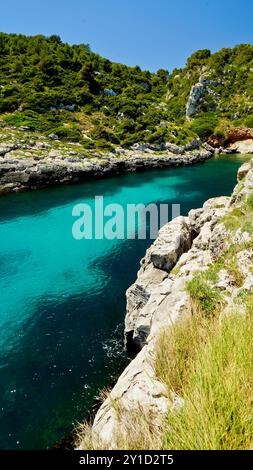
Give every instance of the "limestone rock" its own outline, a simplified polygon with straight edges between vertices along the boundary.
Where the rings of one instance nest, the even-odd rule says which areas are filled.
[[[150,321],[156,303],[154,300],[163,282],[167,277],[167,273],[171,271],[182,254],[190,248],[192,241],[192,232],[187,218],[183,217],[178,217],[167,224],[159,231],[159,235],[157,239],[147,252],[145,257],[141,262],[141,268],[138,273],[137,280],[128,290],[126,294],[127,298],[127,310],[125,322],[125,332],[126,344],[129,349],[143,345],[149,333]],[[153,294],[150,300],[151,294]]]
[[[186,116],[189,118],[195,114],[196,114],[199,104],[200,100],[204,95],[206,88],[206,80],[200,78],[199,82],[192,86],[192,87],[188,100],[186,107]]]
[[[205,150],[200,149],[180,155],[174,155],[166,151],[160,154],[155,153],[155,150],[148,149],[144,150],[125,150],[122,152],[110,153],[101,155],[94,152],[93,158],[85,158],[85,156],[80,155],[70,158],[70,153],[64,153],[62,149],[53,150],[42,142],[42,148],[38,149],[34,145],[30,146],[30,151],[22,149],[17,144],[0,146],[0,185],[4,185],[8,182],[13,184],[4,187],[6,191],[43,188],[52,185],[73,183],[90,178],[100,178],[105,176],[121,174],[134,171],[144,171],[148,169],[157,168],[191,165],[205,160],[211,158],[211,153]],[[24,178],[20,173],[21,169],[25,171],[27,176],[24,182]]]
[[[155,268],[161,269],[165,271],[170,272],[175,265],[182,253],[186,251],[190,248],[192,241],[192,232],[188,222],[187,218],[182,217],[178,217],[171,222],[165,226],[160,230],[159,235],[157,239],[154,243],[151,249],[150,254],[150,258],[152,263]]]
[[[231,145],[230,148],[232,150],[235,152],[243,154],[252,154],[253,152],[253,138],[245,140],[239,141],[238,141]]]
[[[237,178],[238,182],[242,180],[248,173],[251,169],[251,163],[246,163],[242,165],[239,169],[237,174]]]

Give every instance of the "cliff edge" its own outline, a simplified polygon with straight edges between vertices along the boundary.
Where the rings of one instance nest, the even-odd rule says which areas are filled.
[[[242,313],[246,307],[240,299],[252,292],[253,284],[253,159],[251,163],[246,163],[238,170],[238,182],[231,197],[220,197],[206,201],[202,208],[191,210],[187,217],[178,217],[167,224],[160,230],[158,238],[147,251],[143,260],[135,282],[127,291],[127,310],[125,324],[125,336],[127,348],[139,352],[122,374],[97,413],[90,434],[90,444],[94,449],[120,448],[127,439],[127,428],[126,423],[130,413],[133,427],[146,417],[144,422],[160,429],[162,419],[174,410],[183,406],[184,401],[179,392],[171,391],[157,373],[157,342],[162,332],[168,331],[167,342],[172,336],[173,327],[193,313],[193,301],[210,315],[219,306],[219,311],[222,316],[233,306],[237,313]],[[85,437],[87,428],[79,434],[78,449],[87,448]]]

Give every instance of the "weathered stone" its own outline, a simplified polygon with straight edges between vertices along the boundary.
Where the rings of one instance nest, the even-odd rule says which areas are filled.
[[[159,231],[159,235],[157,239],[147,252],[145,257],[141,262],[141,268],[138,274],[137,281],[127,290],[127,310],[125,322],[125,332],[126,344],[129,349],[133,349],[141,347],[149,333],[150,322],[155,304],[154,299],[162,286],[164,281],[167,277],[167,273],[171,271],[182,254],[190,248],[192,241],[192,231],[189,225],[187,217],[178,217],[167,224]],[[151,291],[154,295],[150,300]]]
[[[247,139],[249,140],[239,141],[237,142],[230,147],[230,149],[238,153],[245,154],[252,154],[253,152],[253,139]]]
[[[196,114],[199,104],[200,100],[204,95],[206,88],[206,81],[200,78],[199,82],[192,86],[191,90],[186,107],[186,116],[190,118],[192,115]]]
[[[61,150],[52,150],[42,157],[36,153],[36,149],[30,151],[22,154],[20,149],[17,154],[16,146],[5,146],[2,150],[4,157],[0,161],[0,185],[6,183],[6,179],[14,185],[7,186],[6,190],[12,191],[12,188],[19,189],[35,189],[57,184],[65,184],[78,182],[90,178],[101,178],[105,176],[115,175],[135,171],[142,171],[154,168],[170,167],[190,165],[203,161],[211,157],[211,153],[203,150],[197,150],[180,155],[176,156],[170,153],[157,154],[149,149],[149,153],[142,151],[124,150],[121,155],[111,153],[103,155],[94,153],[92,158],[69,158],[68,154],[64,155]],[[24,185],[24,177],[20,175],[20,170],[25,170],[29,176]],[[47,149],[41,149],[40,152],[47,152]],[[13,169],[12,174],[7,176],[11,169]]]
[[[158,238],[153,245],[150,254],[150,258],[152,263],[154,267],[160,269],[170,272],[175,265],[182,253],[186,251],[190,248],[192,240],[192,232],[187,219],[183,217],[178,217],[170,223],[165,226],[160,230]]]
[[[239,169],[237,174],[237,178],[238,182],[242,180],[248,173],[251,169],[251,163],[246,163],[242,165]]]
[[[59,138],[57,134],[51,133],[48,137],[53,140],[58,140],[58,138]]]

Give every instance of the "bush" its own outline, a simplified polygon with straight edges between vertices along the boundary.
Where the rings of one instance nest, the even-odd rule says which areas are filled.
[[[211,55],[211,51],[208,49],[202,49],[204,50],[199,50],[192,54],[187,61],[187,66],[190,68],[194,68],[192,67],[198,66],[202,64],[208,59],[209,59]]]
[[[59,139],[68,141],[77,142],[81,141],[82,139],[82,134],[80,130],[76,127],[65,127],[61,126],[61,127],[56,128],[52,131],[59,137]]]
[[[20,98],[13,96],[9,96],[2,100],[0,96],[0,113],[8,112],[12,112],[16,110],[18,107],[20,103]]]
[[[10,125],[17,127],[27,126],[33,131],[48,131],[52,130],[55,126],[61,122],[61,118],[59,114],[50,113],[44,114],[39,114],[30,110],[22,112],[17,112],[13,114],[5,116],[5,121]]]
[[[217,307],[221,299],[220,293],[217,289],[213,288],[211,284],[205,278],[202,272],[194,276],[192,280],[189,281],[187,285],[187,289],[193,301],[195,301],[201,310],[208,314],[212,315]]]
[[[210,113],[197,118],[196,118],[192,121],[191,126],[192,131],[196,133],[202,140],[206,139],[212,135],[213,134],[218,121],[217,117],[213,114],[210,114]]]
[[[253,115],[251,115],[247,117],[244,122],[245,125],[250,128],[253,128]]]

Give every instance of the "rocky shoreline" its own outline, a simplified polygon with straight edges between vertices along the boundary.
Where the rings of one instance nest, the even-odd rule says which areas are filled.
[[[179,395],[169,399],[165,386],[157,379],[155,371],[155,352],[156,342],[161,331],[188,315],[191,310],[191,300],[186,288],[187,283],[197,271],[205,271],[220,255],[226,247],[236,243],[242,247],[237,254],[238,269],[242,274],[243,284],[239,288],[233,280],[232,274],[221,268],[215,288],[222,290],[227,306],[238,296],[240,289],[250,292],[253,287],[253,252],[244,248],[246,242],[251,240],[249,233],[239,227],[232,235],[223,223],[224,218],[241,209],[244,199],[253,196],[253,161],[246,163],[238,170],[238,183],[231,197],[219,197],[206,201],[202,208],[189,211],[188,217],[179,217],[167,224],[160,230],[158,238],[147,251],[143,259],[135,283],[127,290],[127,311],[125,323],[125,336],[128,349],[139,351],[135,358],[122,373],[113,389],[96,414],[92,428],[92,444],[94,449],[117,448],[117,436],[121,430],[118,409],[123,409],[129,412],[148,413],[158,422],[169,410],[181,405],[182,400]],[[76,447],[80,449],[85,448],[85,427],[82,441],[80,434]]]
[[[46,188],[50,186],[72,184],[88,180],[119,175],[130,172],[145,171],[151,169],[165,168],[191,165],[202,162],[217,154],[224,153],[228,154],[235,153],[253,153],[253,139],[248,139],[250,134],[237,133],[235,137],[245,139],[241,141],[234,140],[232,146],[225,148],[217,142],[203,143],[197,138],[188,144],[180,146],[169,142],[159,144],[137,143],[128,149],[119,147],[109,151],[97,151],[87,150],[79,143],[63,142],[59,140],[57,134],[46,137],[38,133],[28,134],[26,129],[4,128],[0,132],[0,195],[6,193]]]
[[[123,150],[116,155],[111,153],[92,157],[64,157],[49,155],[40,160],[38,157],[31,157],[21,158],[11,155],[11,150],[0,156],[0,194],[25,190],[30,190],[39,189],[54,185],[60,185],[81,182],[87,180],[94,179],[123,174],[128,172],[143,171],[151,169],[191,165],[202,162],[212,157],[212,152],[204,149],[185,152],[179,155],[166,151],[160,153],[153,151],[148,152],[136,150],[129,151]]]

